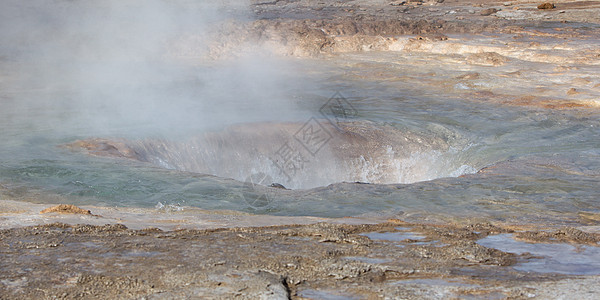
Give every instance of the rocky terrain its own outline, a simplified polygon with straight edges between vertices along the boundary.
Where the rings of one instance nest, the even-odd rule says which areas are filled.
[[[392,219],[381,223],[355,219],[319,220],[299,220],[303,225],[275,225],[263,227],[234,227],[235,221],[225,225],[211,225],[206,229],[162,230],[154,226],[134,231],[119,223],[104,225],[72,225],[57,223],[0,230],[2,273],[0,291],[2,299],[106,299],[161,299],[218,298],[319,299],[341,297],[372,299],[389,298],[419,299],[426,298],[482,298],[515,299],[567,297],[590,298],[598,291],[598,277],[571,276],[563,274],[529,272],[515,267],[540,258],[529,252],[517,254],[483,246],[480,241],[492,236],[512,235],[520,241],[543,243],[569,243],[579,248],[598,244],[600,234],[572,228],[545,231],[519,226],[496,226],[485,222],[466,225],[421,225]],[[77,221],[53,212],[46,212],[45,220]],[[48,211],[82,213],[78,208],[59,207]],[[265,216],[262,222],[286,223],[294,220],[275,220]],[[593,227],[581,227],[588,231]],[[83,210],[83,215],[91,213]]]
[[[473,220],[468,218],[441,219],[431,218],[344,218],[274,217],[219,211],[122,209],[41,205],[1,200],[0,213],[0,299],[153,299],[226,298],[255,299],[412,299],[433,298],[538,299],[561,298],[594,299],[600,290],[598,243],[600,239],[599,214],[584,212],[568,226]],[[585,117],[596,113],[600,101],[600,1],[556,1],[548,5],[540,1],[393,0],[385,1],[251,0],[251,16],[213,25],[209,44],[193,34],[170,41],[169,58],[194,65],[239,56],[253,49],[304,60],[343,64],[348,78],[397,82],[399,86],[466,98],[473,102],[540,109],[540,115],[552,110]],[[91,139],[70,144],[70,148],[82,148],[99,155],[142,160],[134,148],[122,141]],[[505,161],[468,176],[486,178],[509,172],[560,168],[547,162]],[[557,256],[535,250],[551,248]]]

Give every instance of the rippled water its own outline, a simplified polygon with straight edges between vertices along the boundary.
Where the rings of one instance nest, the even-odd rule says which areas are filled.
[[[543,243],[544,244],[535,244],[517,241],[512,238],[510,234],[500,234],[502,235],[489,236],[477,242],[484,246],[497,249],[508,252],[518,254],[528,253],[536,257],[530,260],[518,264],[514,268],[518,270],[530,272],[553,273],[576,275],[599,275],[598,262],[599,248],[592,246],[583,246],[575,247],[571,245]]]
[[[31,81],[34,71],[6,59],[0,83],[0,190],[2,199],[114,206],[154,207],[158,205],[193,206],[208,209],[227,209],[281,215],[345,216],[372,213],[391,215],[403,212],[415,214],[437,214],[507,221],[514,220],[568,222],[577,220],[579,212],[598,212],[600,149],[599,118],[595,108],[566,110],[507,104],[513,98],[538,94],[551,98],[564,98],[564,92],[574,79],[586,78],[590,93],[594,93],[594,84],[600,83],[596,66],[586,65],[556,76],[556,64],[513,59],[500,67],[466,64],[459,54],[434,55],[426,53],[374,52],[317,59],[280,60],[281,67],[255,72],[260,63],[204,64],[181,66],[181,62],[159,62],[156,67],[163,70],[177,69],[174,77],[154,76],[151,81],[110,81],[94,90],[83,92],[62,79]],[[344,173],[326,174],[326,156],[313,155],[318,163],[286,178],[277,175],[277,170],[269,161],[277,152],[255,153],[266,158],[262,167],[220,164],[207,174],[176,166],[165,159],[148,162],[92,156],[62,146],[78,140],[99,137],[186,145],[185,141],[209,131],[217,135],[232,124],[247,129],[260,124],[295,124],[299,128],[311,120],[318,122],[367,122],[375,127],[387,126],[416,138],[411,144],[427,145],[416,141],[418,137],[435,139],[445,147],[416,150],[393,162],[395,173],[385,180],[374,179],[382,167],[363,155],[362,175],[344,177]],[[322,109],[336,93],[350,113],[345,115]],[[252,158],[253,152],[241,143],[226,151]],[[389,154],[399,151],[393,141],[383,141],[379,149]],[[474,174],[477,170],[502,163],[489,173]],[[279,183],[293,190],[266,187],[271,183]],[[232,145],[243,137],[227,136]],[[262,174],[269,177],[264,182],[254,176]],[[261,132],[252,131],[252,135],[261,138]],[[217,156],[222,152],[210,145]],[[271,146],[279,149],[281,140]]]

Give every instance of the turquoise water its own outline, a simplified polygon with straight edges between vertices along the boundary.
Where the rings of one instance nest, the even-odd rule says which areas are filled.
[[[175,139],[205,129],[200,126],[192,128],[179,123],[169,128],[182,128],[171,136],[163,131],[162,122],[150,123],[145,120],[111,119],[113,125],[97,128],[95,123],[78,117],[90,113],[90,108],[55,105],[61,101],[77,103],[77,97],[61,90],[50,93],[44,90],[14,91],[4,89],[1,127],[2,143],[0,147],[0,178],[3,199],[113,206],[154,207],[158,204],[201,207],[207,209],[227,209],[279,215],[307,215],[336,217],[372,213],[387,215],[407,213],[478,217],[503,221],[518,220],[549,222],[573,222],[580,211],[598,212],[599,119],[596,114],[585,111],[557,111],[474,101],[453,90],[422,91],[415,82],[372,80],[350,76],[348,70],[361,73],[352,66],[341,67],[337,60],[328,60],[326,64],[309,60],[296,68],[309,70],[315,84],[312,90],[284,89],[279,92],[282,100],[296,102],[297,114],[285,119],[299,123],[315,114],[329,95],[339,91],[358,112],[352,120],[369,120],[379,124],[389,124],[410,132],[445,136],[454,149],[443,155],[453,162],[440,178],[408,184],[367,184],[323,182],[322,187],[287,191],[261,187],[250,187],[242,181],[161,168],[148,163],[94,156],[72,151],[60,146],[78,139],[93,137],[124,137],[130,139],[156,137]],[[471,175],[456,177],[507,160],[511,160],[498,175]],[[268,199],[257,204],[247,199],[267,193]],[[227,121],[211,125],[211,129],[227,126]],[[371,56],[364,54],[353,59],[368,60]],[[165,84],[187,85],[185,81]],[[189,72],[206,72],[198,67]],[[275,116],[272,121],[280,121],[281,116]],[[424,90],[432,87],[422,84]],[[464,165],[469,169],[459,170]]]
[[[42,40],[40,49],[0,46],[0,198],[46,203],[135,207],[190,206],[213,210],[229,209],[262,214],[340,217],[362,215],[420,217],[431,215],[478,218],[483,220],[564,223],[579,222],[578,212],[599,213],[600,119],[596,109],[600,80],[597,63],[557,63],[534,60],[516,52],[500,67],[465,63],[468,53],[388,52],[349,53],[317,58],[288,58],[262,53],[214,59],[200,55],[183,58],[156,53],[152,37],[144,36],[142,45],[112,37],[97,41],[93,46],[120,46],[110,51],[78,44],[75,49],[62,49],[98,28],[68,33],[64,42]],[[239,143],[233,148],[197,143],[193,151],[208,151],[226,163],[230,157],[258,157],[249,167],[218,163],[208,173],[172,166],[176,160],[147,162],[93,156],[63,146],[81,139],[98,138],[152,141],[156,144],[185,146],[187,139],[211,132],[220,145],[236,144],[242,137],[222,134],[232,125],[247,129],[253,140],[262,136],[256,124],[295,124],[301,126],[313,118],[318,122],[357,122],[375,130],[382,128],[411,137],[406,147],[393,141],[381,141],[379,156],[402,154],[403,159],[387,161],[388,170],[367,157],[374,153],[362,153],[363,164],[352,169],[361,174],[351,176],[337,169],[329,173],[326,155],[293,178],[280,178],[266,159],[264,165],[256,164],[273,153],[256,151]],[[578,101],[593,106],[575,109],[555,109],[539,106],[512,105],[512,100],[535,95],[546,101]],[[342,116],[321,109],[336,93],[345,99],[343,104],[354,113]],[[452,36],[474,46],[498,45],[492,36]],[[598,40],[570,40],[568,46],[581,51],[598,46]],[[183,165],[191,160],[190,154],[167,153]],[[531,37],[525,41],[551,45],[560,44],[555,40]],[[265,173],[269,180],[256,183],[248,178]],[[284,184],[289,190],[266,187],[272,183]],[[580,93],[569,97],[565,92],[575,86]],[[490,172],[473,173],[497,164]],[[158,37],[185,30],[179,27]],[[127,26],[124,35],[138,33]],[[61,35],[61,21],[53,27]],[[40,38],[43,32],[28,38]]]

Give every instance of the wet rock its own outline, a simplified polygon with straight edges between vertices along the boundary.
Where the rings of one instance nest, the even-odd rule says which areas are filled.
[[[477,53],[471,54],[467,56],[467,63],[472,64],[478,65],[495,66],[499,66],[504,64],[509,60],[505,57],[495,52],[484,52],[482,53]]]
[[[575,66],[558,66],[553,69],[554,72],[564,72],[569,71],[578,70],[579,68]]]
[[[448,40],[448,36],[447,36],[443,34],[429,34],[425,35],[420,35],[415,38],[416,40],[431,41],[444,41]]]
[[[600,243],[600,234],[588,233],[572,227],[568,227],[563,229],[552,232],[543,231],[527,232],[520,232],[516,234],[516,238],[521,240],[537,242],[553,243],[560,242],[567,242],[583,244],[590,244],[596,246],[599,241]]]
[[[586,223],[591,221],[596,222],[600,222],[600,213],[586,212],[579,212],[578,214],[580,218],[584,219]]]
[[[401,1],[395,1],[390,3],[391,6],[399,6],[407,4],[405,3],[407,2],[403,0]]]
[[[127,226],[120,224],[109,224],[101,226],[90,225],[88,224],[84,224],[82,225],[78,225],[72,226],[72,232],[76,233],[95,234],[99,234],[108,235],[113,234],[117,232],[124,232],[128,230]]]
[[[277,183],[273,183],[269,186],[271,187],[281,189],[287,190],[287,188],[281,184]]]
[[[555,5],[552,3],[550,3],[546,2],[548,3],[543,3],[537,6],[538,9],[551,9],[555,8]]]
[[[579,92],[574,88],[572,88],[567,91],[567,95],[575,95],[581,93]]]
[[[287,278],[270,272],[261,270],[258,273],[259,276],[263,278],[263,280],[267,281],[267,287],[265,291],[260,295],[262,299],[283,299],[285,300],[290,299],[290,291],[287,282]]]
[[[485,247],[478,244],[474,242],[469,241],[467,242],[462,242],[458,245],[454,247],[452,251],[456,254],[455,255],[467,261],[477,263],[485,264],[489,265],[508,266],[516,263],[516,259],[514,255],[509,253],[503,252],[499,250]]]
[[[591,83],[592,81],[590,79],[582,77],[580,77],[572,80],[571,83],[575,85],[586,85]]]
[[[51,213],[56,212],[54,213],[69,214],[75,214],[92,215],[91,211],[89,210],[82,209],[76,206],[67,204],[61,204],[56,206],[54,206],[43,210],[39,213],[45,214],[46,213]]]
[[[592,102],[587,102],[571,101],[551,99],[546,99],[533,96],[526,96],[518,99],[508,103],[510,104],[520,106],[528,106],[544,108],[553,109],[567,109],[588,108],[592,108],[596,107],[596,104]]]
[[[81,140],[68,144],[63,146],[73,150],[83,149],[87,150],[90,155],[101,156],[119,157],[123,158],[134,159],[140,159],[139,154],[135,152],[135,150],[131,148],[122,141],[120,140],[111,140],[96,138],[97,139]]]
[[[343,227],[330,224],[326,223],[317,223],[317,224],[306,226],[301,229],[290,234],[305,236],[314,236],[319,237],[319,242],[340,243],[349,243],[361,245],[367,245],[371,244],[370,239],[364,236],[350,234],[347,229]]]
[[[135,295],[149,289],[153,288],[141,280],[127,276],[121,276],[123,277],[115,276],[91,275],[82,275],[77,278],[77,284],[87,286],[87,291],[89,296],[94,296],[98,297],[106,294],[106,291],[113,289],[118,291],[127,290],[129,295]]]
[[[469,72],[469,73],[462,75],[456,77],[456,79],[463,80],[469,80],[478,79],[480,78],[480,74],[476,72]]]
[[[480,12],[480,15],[483,16],[488,16],[494,14],[499,11],[498,9],[494,8],[487,8],[489,9],[485,9]]]

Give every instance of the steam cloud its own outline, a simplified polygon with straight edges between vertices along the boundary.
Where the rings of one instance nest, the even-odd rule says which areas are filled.
[[[238,58],[221,61],[209,61],[205,55],[218,24],[231,19],[246,20],[250,18],[247,1],[201,1],[167,0],[121,1],[117,0],[95,1],[71,0],[2,0],[0,14],[0,87],[5,98],[1,100],[2,109],[13,117],[12,121],[58,132],[75,132],[79,135],[177,134],[235,123],[290,118],[295,110],[286,91],[290,82],[300,82],[294,76],[294,64],[271,58],[269,54],[256,51]],[[183,57],[177,50],[185,47],[194,54]]]

